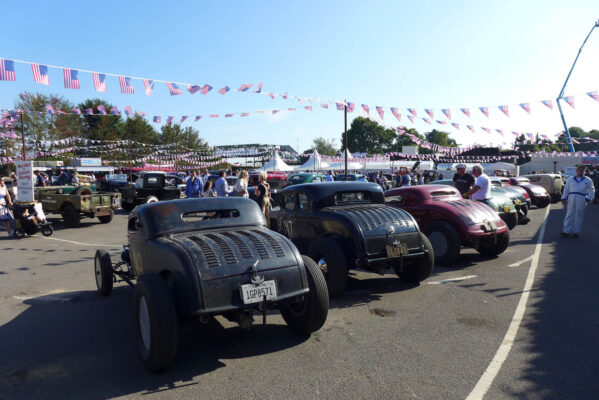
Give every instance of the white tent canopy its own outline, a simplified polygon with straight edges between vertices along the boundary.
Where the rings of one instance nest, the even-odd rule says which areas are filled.
[[[353,161],[349,159],[348,158],[347,166],[348,170],[362,170],[363,166],[363,164],[359,162]],[[342,162],[337,162],[329,165],[328,168],[330,170],[344,170],[345,168],[345,163],[344,161]]]
[[[304,164],[296,168],[296,170],[301,171],[309,170],[314,171],[321,171],[329,168],[329,163],[321,158],[318,152],[315,149],[311,158],[307,160]]]
[[[284,162],[276,151],[275,152],[274,157],[270,160],[263,166],[256,170],[263,171],[293,171],[294,167],[288,165]]]

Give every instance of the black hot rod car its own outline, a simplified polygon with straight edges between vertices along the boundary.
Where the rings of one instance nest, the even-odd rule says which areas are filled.
[[[374,183],[354,182],[329,182],[325,184],[314,183],[289,186],[282,191],[282,202],[280,210],[270,212],[270,227],[288,237],[300,250],[303,254],[307,254],[318,263],[325,276],[331,298],[340,295],[345,288],[348,269],[360,267],[383,275],[390,266],[401,279],[411,282],[421,282],[431,274],[434,264],[434,255],[432,247],[426,236],[422,234],[413,217],[405,211],[384,205],[384,195],[380,186]]]
[[[125,281],[134,287],[133,299],[140,354],[145,366],[151,370],[163,370],[172,363],[176,354],[178,337],[178,322],[194,316],[207,323],[213,315],[221,315],[245,328],[249,328],[253,322],[253,311],[260,310],[265,324],[267,309],[278,307],[284,320],[292,331],[302,335],[309,335],[323,326],[328,313],[329,297],[325,280],[316,263],[306,256],[302,256],[292,242],[283,236],[266,228],[266,222],[257,204],[249,199],[231,197],[223,198],[183,199],[151,203],[139,206],[128,216],[128,246],[124,246],[120,262],[112,264],[109,254],[103,250],[96,251],[94,266],[97,287],[100,294],[109,295],[115,282]]]

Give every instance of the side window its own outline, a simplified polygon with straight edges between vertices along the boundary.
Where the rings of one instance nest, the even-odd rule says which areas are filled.
[[[306,210],[308,209],[309,201],[308,197],[306,193],[301,192],[299,193],[298,194],[298,199],[299,209],[302,210]]]
[[[321,182],[321,177],[314,177],[313,182]]]
[[[138,231],[138,228],[137,217],[131,217],[128,221],[128,231],[133,232]]]
[[[285,209],[290,210],[294,210],[295,205],[294,198],[294,193],[285,193],[284,200],[285,205]]]

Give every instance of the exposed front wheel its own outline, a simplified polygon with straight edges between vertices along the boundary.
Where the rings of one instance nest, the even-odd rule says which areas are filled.
[[[152,371],[161,371],[169,367],[175,359],[178,343],[178,325],[175,307],[167,285],[163,278],[158,275],[144,275],[139,278],[134,290],[133,301],[139,352],[140,356],[145,367]]]
[[[100,223],[104,224],[109,223],[112,221],[113,217],[113,212],[111,211],[109,215],[99,216],[98,218],[100,222]]]
[[[423,246],[426,251],[426,254],[416,259],[404,260],[403,270],[400,271],[398,267],[394,266],[395,271],[402,280],[412,283],[419,283],[429,277],[433,270],[435,258],[433,247],[427,237],[423,233],[419,233]]]
[[[501,214],[501,218],[506,224],[509,230],[511,230],[515,228],[518,223],[518,216],[516,212],[511,212],[509,213],[505,213]]]
[[[95,255],[94,262],[94,268],[95,276],[97,287],[98,292],[103,296],[107,296],[111,294],[113,288],[113,284],[112,265],[111,261],[110,256],[106,250],[97,250]]]
[[[79,226],[81,218],[80,213],[75,208],[72,204],[67,204],[63,209],[61,213],[63,220],[64,224],[68,227],[75,227]]]
[[[459,257],[461,249],[461,240],[459,234],[451,224],[445,221],[433,221],[426,225],[425,232],[434,251],[435,261],[436,264],[447,265],[451,265],[456,263]]]
[[[330,298],[334,298],[340,295],[344,290],[347,283],[347,269],[345,256],[342,248],[335,240],[328,238],[321,238],[312,242],[308,250],[308,256],[315,261],[322,272],[326,281],[327,286]]]
[[[506,234],[497,237],[497,242],[495,243],[491,240],[481,241],[478,246],[477,250],[480,254],[488,256],[497,256],[502,253],[508,248],[510,240],[509,232],[504,233]]]
[[[308,336],[312,333],[320,329],[324,324],[328,315],[329,301],[329,295],[326,282],[323,275],[315,261],[306,256],[302,256],[308,280],[309,292],[300,299],[293,299],[281,305],[281,315],[292,331],[301,335]]]
[[[535,201],[535,205],[539,208],[543,208],[547,207],[550,203],[550,198],[541,198],[543,199],[538,199]]]

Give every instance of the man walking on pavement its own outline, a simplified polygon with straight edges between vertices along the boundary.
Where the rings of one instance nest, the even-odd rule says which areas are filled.
[[[588,177],[584,175],[584,166],[579,166],[576,170],[576,175],[568,179],[565,184],[562,199],[562,203],[567,206],[567,210],[563,225],[563,231],[559,234],[564,237],[569,237],[578,238],[582,225],[586,204],[590,203],[594,196],[595,190],[592,180]]]
[[[199,198],[201,193],[203,189],[203,185],[201,179],[197,175],[197,171],[192,171],[191,174],[186,183],[185,194],[188,198]]]

